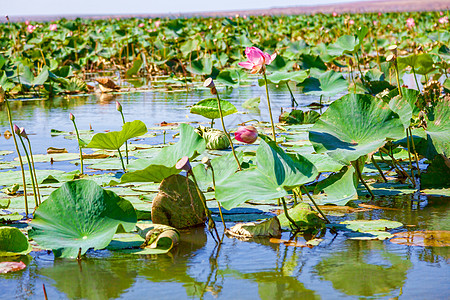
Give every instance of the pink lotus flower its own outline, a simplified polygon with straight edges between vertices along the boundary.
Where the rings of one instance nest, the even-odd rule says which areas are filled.
[[[445,24],[449,22],[448,16],[445,16],[443,17],[438,20],[440,24]]]
[[[36,26],[34,26],[30,24],[30,25],[27,26],[27,32],[31,34],[32,32],[33,34],[33,32],[36,28]]]
[[[26,24],[27,26],[31,24],[30,23],[27,19],[25,22],[25,26]]]
[[[406,21],[406,23],[407,27],[411,28],[415,26],[415,22],[413,18],[408,18]]]
[[[137,26],[140,28],[144,27],[146,25],[143,23],[141,23]]]
[[[247,126],[243,126],[239,127],[237,131],[235,133],[235,139],[240,142],[251,144],[255,142],[258,136],[258,132],[256,128],[253,126],[249,125]]]
[[[382,13],[380,12],[378,12],[378,16],[382,16]]]
[[[349,25],[353,25],[355,23],[354,20],[350,19],[348,22]]]
[[[57,31],[57,24],[50,24],[49,29],[51,31]]]
[[[259,48],[255,47],[247,47],[245,51],[245,53],[247,57],[247,61],[243,62],[239,62],[238,65],[242,67],[247,69],[252,70],[251,73],[254,74],[258,72],[266,65],[268,65],[276,58],[277,54],[273,52],[272,56],[267,53],[260,50]]]
[[[156,28],[158,28],[160,25],[161,21],[158,20],[154,22]]]
[[[338,16],[337,12],[333,12],[332,15],[333,17],[337,17]]]
[[[374,20],[373,23],[374,26],[376,26],[378,22]]]

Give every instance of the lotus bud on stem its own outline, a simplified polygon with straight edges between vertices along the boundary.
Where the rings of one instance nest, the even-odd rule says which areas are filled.
[[[37,178],[35,165],[32,151],[31,144],[30,140],[27,135],[24,128],[21,128],[21,133],[22,137],[26,139],[28,144],[28,146],[30,153],[31,161],[33,172],[36,188],[38,200],[39,205],[41,204],[41,200],[39,188]]]
[[[122,104],[121,106],[120,102],[116,101],[116,107],[117,111],[119,111],[121,115],[123,123],[124,124],[125,124],[125,120],[124,115],[122,109]],[[129,164],[129,159],[127,141],[125,143],[126,159],[126,163]]]
[[[201,162],[205,165],[205,170],[211,169],[213,186],[215,192],[216,189],[215,180],[215,175],[213,167],[210,159],[208,158],[210,157],[204,156]],[[216,200],[218,204],[219,212],[224,228],[224,233],[227,229],[227,228],[224,220],[220,202],[216,199]]]
[[[83,163],[82,146],[78,130],[76,124],[75,120],[75,116],[71,113],[70,112],[69,117],[72,122],[77,136],[77,140],[79,148],[80,158],[80,163],[81,175],[83,175],[84,170]]]
[[[203,205],[206,216],[207,214],[208,222],[208,229],[216,243],[220,243],[220,239],[214,220],[212,219],[211,212],[208,208],[206,204],[206,201],[199,188],[196,179],[189,161],[189,157],[185,156],[178,161],[176,165],[176,169],[181,170],[183,170],[187,172],[187,176],[191,176],[194,182],[199,198],[201,201]],[[216,234],[216,238],[212,233],[212,230],[214,230]],[[216,239],[217,236],[217,241]]]
[[[388,47],[388,50],[392,51],[392,55],[391,53],[386,59],[386,61],[392,62],[393,65],[395,70],[396,74],[397,85],[399,93],[400,96],[403,97],[400,83],[399,72],[397,62],[397,45],[392,45]]]
[[[15,134],[12,118],[11,112],[8,99],[7,100],[6,94],[2,86],[0,84],[0,104],[5,102],[6,106],[6,109],[10,126],[11,132],[18,157],[21,169],[22,180],[25,205],[25,209],[26,217],[28,218],[29,211],[28,210],[28,203],[27,196],[26,183],[22,157],[20,152]]]
[[[14,125],[14,133],[18,136],[23,148],[26,155],[27,160],[29,168],[30,176],[32,184],[33,191],[35,202],[35,209],[39,206],[39,202],[37,196],[35,181],[33,174],[33,170],[30,159],[29,154],[23,141],[23,137],[27,137],[26,133],[23,128],[21,129],[16,125]]]
[[[212,78],[209,78],[205,80],[204,85],[205,87],[210,88],[212,94],[216,96],[218,104],[218,108],[222,126],[225,134],[227,137],[229,141],[233,155],[236,161],[238,167],[238,171],[242,171],[241,166],[234,149],[233,143],[229,134],[227,131],[224,123],[223,114],[221,107],[220,98],[215,87],[215,85]]]

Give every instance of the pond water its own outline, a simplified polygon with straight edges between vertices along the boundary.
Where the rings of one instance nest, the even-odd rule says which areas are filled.
[[[362,298],[411,299],[447,299],[450,288],[449,247],[420,247],[399,245],[386,241],[359,241],[347,239],[340,233],[336,235],[327,230],[322,233],[324,241],[314,248],[288,246],[265,239],[246,241],[225,237],[222,245],[218,248],[205,228],[181,231],[181,243],[168,254],[143,256],[126,255],[107,251],[89,251],[81,261],[54,258],[51,253],[37,252],[14,259],[24,261],[28,266],[25,270],[0,276],[0,299],[44,299],[43,283],[50,299],[108,299],[112,298],[135,299],[178,299],[189,298],[258,299],[358,299]],[[45,154],[48,147],[64,147],[70,152],[77,152],[76,141],[50,136],[50,129],[72,131],[72,125],[68,116],[70,111],[74,114],[79,129],[88,129],[90,125],[97,132],[120,129],[122,124],[115,106],[115,99],[123,104],[126,121],[138,119],[144,121],[149,128],[163,122],[206,122],[203,117],[190,114],[188,106],[210,96],[209,91],[200,89],[188,93],[151,91],[118,95],[108,97],[96,95],[56,99],[12,102],[14,122],[26,128],[31,140],[35,154]],[[401,222],[414,230],[450,230],[449,199],[441,197],[409,196],[377,198],[369,203],[389,208],[348,214],[344,217],[329,217],[331,222],[346,219],[375,219],[382,218]],[[235,104],[239,111],[244,111],[240,106],[244,99],[261,96],[260,112],[232,115],[225,118],[226,126],[232,128],[239,123],[252,119],[268,121],[264,89],[255,85],[232,90],[222,97]],[[289,93],[282,88],[271,91],[274,119],[278,118],[281,108],[290,106]],[[37,168],[71,170],[78,168],[67,162],[37,163]],[[318,103],[318,98],[298,95],[296,98],[301,107],[314,101]],[[2,136],[0,140],[0,150],[14,150],[12,139],[7,140]],[[0,110],[0,132],[9,129],[5,112]],[[136,142],[152,144],[162,143],[163,136],[159,135]],[[289,233],[283,233],[282,239],[289,240]],[[13,155],[4,156],[3,160],[12,160]],[[219,232],[223,232],[223,225],[218,221]],[[304,238],[299,236],[297,241],[302,242]],[[235,223],[227,223],[228,228]]]

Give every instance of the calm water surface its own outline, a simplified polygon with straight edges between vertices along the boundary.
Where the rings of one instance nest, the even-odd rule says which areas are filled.
[[[378,298],[393,299],[447,299],[450,288],[449,248],[404,246],[385,241],[350,241],[341,234],[335,235],[327,231],[323,233],[323,242],[315,248],[288,247],[282,244],[271,243],[266,239],[248,242],[227,238],[219,248],[202,227],[182,232],[182,242],[167,255],[132,256],[106,251],[90,251],[81,262],[55,258],[45,251],[15,259],[24,261],[28,266],[24,271],[0,276],[0,299],[44,299],[42,285],[45,284],[49,299],[108,299],[112,298],[135,299],[182,299],[186,298],[223,299],[370,299]],[[70,111],[75,115],[79,129],[88,129],[90,124],[96,132],[121,129],[121,119],[115,108],[115,99],[123,104],[126,121],[141,119],[149,128],[161,122],[192,121],[207,121],[200,116],[189,114],[188,106],[210,96],[208,91],[182,92],[174,93],[148,92],[120,95],[110,98],[97,96],[62,98],[44,101],[13,102],[15,123],[26,128],[36,153],[45,153],[48,147],[65,147],[70,152],[77,152],[76,141],[50,136],[50,129],[72,131],[72,125],[68,117]],[[373,203],[391,207],[399,210],[375,210],[346,215],[346,219],[369,219],[384,218],[415,226],[411,230],[450,230],[449,198],[421,197],[414,201],[410,196],[376,199]],[[246,99],[261,96],[260,112],[232,115],[225,118],[226,124],[232,127],[243,121],[254,119],[268,121],[264,89],[254,86],[234,90],[222,98],[232,102],[242,111],[240,104]],[[281,107],[290,107],[290,95],[284,90],[272,90],[273,114],[277,120]],[[73,170],[77,168],[68,162],[57,162],[52,165],[45,163],[38,164],[39,168]],[[7,140],[2,136],[0,140],[0,150],[14,150],[12,139]],[[0,132],[9,129],[4,109],[0,114]],[[303,106],[319,99],[299,95],[296,100]],[[151,144],[160,143],[163,138],[159,136],[142,141]],[[289,239],[289,233],[283,233],[283,239]],[[3,160],[10,160],[15,156],[9,155]],[[220,232],[223,228],[222,224],[218,223]],[[341,220],[335,217],[332,221]]]

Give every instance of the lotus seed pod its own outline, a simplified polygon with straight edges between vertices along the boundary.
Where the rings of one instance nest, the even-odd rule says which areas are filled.
[[[192,168],[189,161],[189,157],[185,156],[178,161],[176,165],[176,169],[183,170],[187,172],[189,172]]]
[[[215,85],[213,80],[210,76],[210,78],[207,78],[204,83],[203,86],[211,89],[215,87]]]

